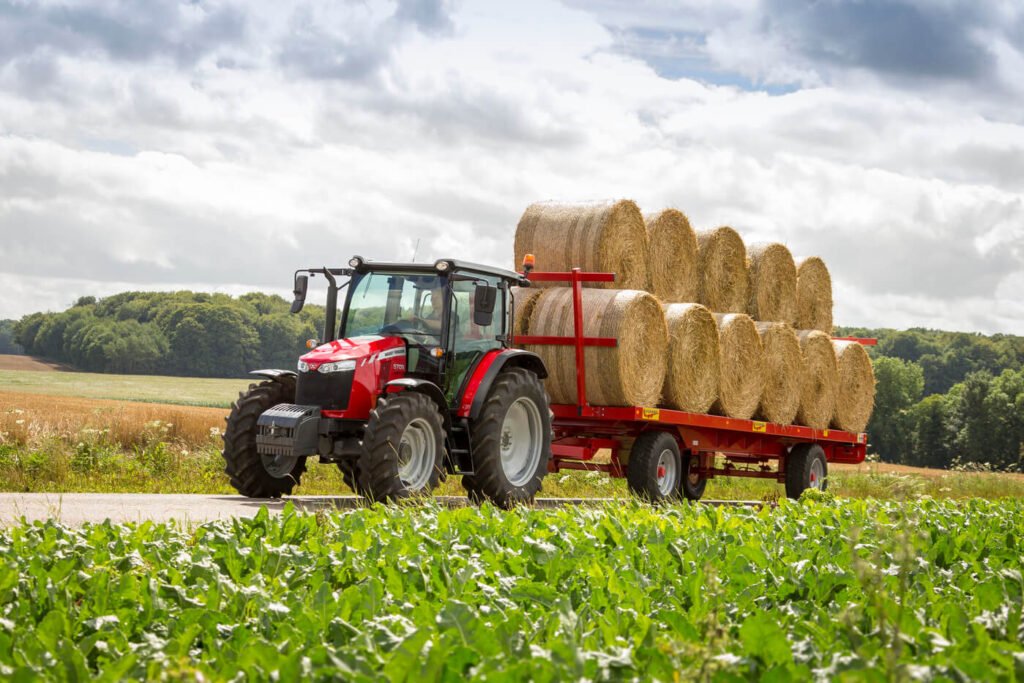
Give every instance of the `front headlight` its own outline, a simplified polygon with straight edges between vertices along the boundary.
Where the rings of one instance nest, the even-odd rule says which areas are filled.
[[[326,374],[330,373],[350,371],[354,370],[356,366],[356,360],[345,360],[324,364],[319,367],[319,372]]]
[[[300,359],[297,364],[298,372],[309,372],[309,364],[304,361]]]

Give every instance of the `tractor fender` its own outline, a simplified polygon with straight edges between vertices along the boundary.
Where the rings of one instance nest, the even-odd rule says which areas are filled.
[[[406,377],[389,381],[385,385],[384,390],[385,394],[393,394],[408,391],[413,391],[424,394],[433,400],[442,416],[446,433],[451,429],[451,417],[443,391],[434,383],[427,380]]]
[[[542,359],[535,353],[520,349],[495,349],[484,355],[470,374],[459,404],[458,416],[473,419],[478,417],[492,385],[500,373],[507,368],[523,368],[532,372],[542,379],[547,377],[548,373]]]
[[[255,370],[248,373],[253,375],[276,381],[279,378],[285,376],[297,377],[297,373],[289,370],[273,369],[263,369],[259,370]]]

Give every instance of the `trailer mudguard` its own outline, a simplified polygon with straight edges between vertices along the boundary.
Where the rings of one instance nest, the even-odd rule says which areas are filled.
[[[478,417],[492,385],[500,372],[508,368],[520,367],[533,372],[541,379],[546,379],[548,373],[542,359],[535,353],[520,349],[495,349],[486,353],[479,361],[468,377],[457,412],[457,416],[472,419]]]

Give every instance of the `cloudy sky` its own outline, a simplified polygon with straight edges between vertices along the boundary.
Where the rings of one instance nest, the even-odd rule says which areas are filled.
[[[1024,333],[1024,8],[1011,0],[707,0],[639,2],[628,0],[433,0],[312,2],[128,0],[0,1],[0,318],[65,307],[82,294],[103,295],[127,289],[288,290],[295,267],[344,263],[352,253],[383,259],[427,259],[450,255],[510,266],[515,223],[528,202],[540,199],[634,198],[645,211],[678,206],[698,229],[731,224],[749,240],[783,240],[797,256],[821,254],[834,272],[837,324]]]

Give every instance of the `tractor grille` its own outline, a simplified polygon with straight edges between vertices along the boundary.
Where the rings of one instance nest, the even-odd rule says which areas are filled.
[[[317,371],[299,373],[297,379],[296,403],[302,405],[315,405],[324,410],[343,410],[347,408],[352,387],[355,371],[328,373],[324,374]]]

